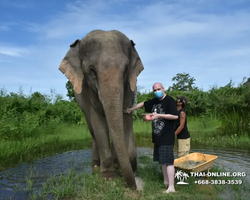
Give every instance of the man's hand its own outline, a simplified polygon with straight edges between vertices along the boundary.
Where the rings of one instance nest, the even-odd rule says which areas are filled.
[[[128,114],[132,113],[134,111],[133,108],[127,108],[124,112]]]
[[[154,112],[150,114],[151,118],[150,120],[153,121],[151,120],[155,120],[159,118],[160,118],[159,114],[158,114],[155,112]]]
[[[131,108],[128,108],[124,110],[124,113],[129,114],[138,109],[143,107],[144,106],[144,102],[141,102],[135,106]]]

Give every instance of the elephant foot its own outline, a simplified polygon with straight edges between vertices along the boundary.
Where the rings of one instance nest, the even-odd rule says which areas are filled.
[[[117,175],[116,171],[103,171],[102,173],[101,171],[101,176],[106,180],[111,180]]]
[[[105,176],[104,179],[106,181],[110,181],[114,179],[114,177],[106,178]]]

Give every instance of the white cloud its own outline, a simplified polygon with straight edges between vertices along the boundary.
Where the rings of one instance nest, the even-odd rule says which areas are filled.
[[[26,48],[20,47],[13,47],[2,45],[0,47],[0,54],[1,54],[14,57],[20,57],[25,54],[29,53],[29,52]]]
[[[186,1],[179,0],[172,3],[168,1],[152,1],[152,3],[147,5],[140,1],[136,1],[131,5],[122,6],[126,1],[121,2],[113,1],[71,2],[62,10],[55,10],[54,14],[46,16],[47,21],[36,23],[28,21],[23,22],[25,29],[32,37],[36,37],[37,41],[30,46],[26,47],[17,45],[6,48],[0,47],[0,54],[20,59],[15,61],[22,65],[21,69],[25,69],[29,73],[10,72],[15,74],[16,78],[21,76],[18,83],[27,85],[28,88],[33,84],[33,88],[44,90],[49,90],[52,85],[60,93],[66,94],[65,84],[67,80],[64,76],[58,69],[61,60],[64,56],[68,49],[70,44],[76,39],[81,38],[90,31],[96,29],[102,29],[106,30],[117,29],[124,33],[136,43],[136,48],[141,58],[145,68],[138,78],[138,84],[149,90],[154,82],[162,82],[166,88],[172,84],[171,79],[175,74],[184,72],[188,73],[196,79],[196,85],[205,89],[214,84],[224,85],[228,83],[231,78],[237,82],[240,82],[244,76],[248,76],[248,63],[250,63],[249,53],[250,37],[250,26],[248,20],[250,17],[250,11],[244,8],[231,11],[232,7],[237,5],[228,5],[228,11],[225,7],[221,7],[225,1],[221,2],[217,1],[196,1],[192,0]],[[9,81],[6,78],[4,83],[1,78],[0,85]],[[0,56],[0,62],[7,59]],[[17,26],[12,26],[14,30],[21,27]],[[244,1],[238,1],[237,6],[243,2]],[[24,79],[29,79],[29,83],[25,82]],[[21,59],[25,55],[26,59]]]
[[[4,25],[0,25],[0,31],[7,31],[11,29],[7,26],[5,25]]]

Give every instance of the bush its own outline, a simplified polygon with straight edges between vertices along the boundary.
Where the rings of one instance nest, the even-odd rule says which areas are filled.
[[[0,92],[0,140],[21,140],[30,137],[37,137],[40,133],[47,134],[53,134],[53,132],[60,124],[64,123],[77,124],[83,120],[84,116],[79,107],[74,100],[70,101],[62,100],[59,95],[43,95],[37,91],[29,96],[22,95],[22,92],[16,93],[12,93],[8,94],[2,89]]]
[[[36,137],[41,134],[53,134],[54,130],[63,123],[74,124],[86,124],[84,116],[74,99],[69,101],[63,100],[61,96],[51,91],[51,95],[44,95],[38,92],[35,92],[29,96],[23,95],[21,88],[18,93],[13,93],[7,94],[7,90],[1,89],[0,92],[0,140],[21,140],[30,137]],[[221,121],[221,126],[217,129],[224,135],[246,135],[250,136],[250,84],[242,84],[237,87],[233,87],[231,80],[230,83],[223,87],[213,87],[207,92],[201,90],[197,88],[189,91],[167,91],[167,94],[175,98],[175,96],[183,95],[187,97],[188,103],[186,110],[188,116],[200,117],[203,116],[217,118]],[[152,92],[145,93],[137,92],[137,103],[148,100],[155,96]],[[145,113],[144,109],[140,109],[133,113],[134,120],[142,120],[142,113]]]

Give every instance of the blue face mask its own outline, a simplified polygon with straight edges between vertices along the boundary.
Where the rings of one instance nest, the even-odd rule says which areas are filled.
[[[155,90],[154,94],[158,99],[159,97],[159,99],[163,97],[163,92],[160,90],[156,91]]]

